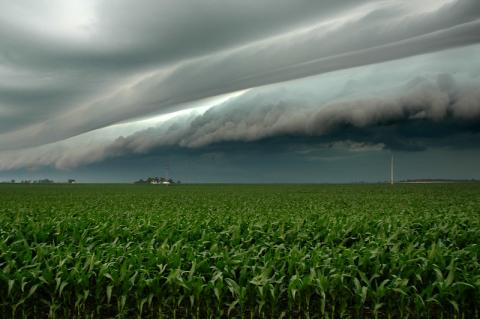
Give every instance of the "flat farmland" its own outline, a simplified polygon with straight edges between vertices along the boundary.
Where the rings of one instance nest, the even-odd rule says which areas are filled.
[[[134,185],[0,185],[0,316],[8,318],[115,318],[222,318],[226,317],[247,318],[404,318],[471,318],[480,316],[480,183],[463,184],[369,185],[176,185],[172,186]]]

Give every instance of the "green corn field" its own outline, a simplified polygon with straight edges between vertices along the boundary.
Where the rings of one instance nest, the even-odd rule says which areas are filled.
[[[0,185],[0,317],[10,318],[374,318],[474,318],[480,315],[480,184],[377,185],[180,185],[169,187],[142,185]]]

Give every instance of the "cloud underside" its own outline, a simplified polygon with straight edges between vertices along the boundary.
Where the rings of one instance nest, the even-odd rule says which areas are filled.
[[[318,149],[341,148],[351,152],[385,150],[420,151],[429,148],[478,148],[480,137],[480,76],[478,65],[471,58],[479,54],[480,47],[476,46],[342,71],[319,76],[252,89],[221,101],[207,109],[192,109],[169,119],[147,124],[142,120],[136,127],[134,122],[94,131],[60,142],[22,150],[5,152],[0,158],[0,169],[32,168],[42,166],[51,166],[61,169],[68,169],[116,157],[155,152],[166,154],[182,151],[197,153],[241,149],[269,146],[271,151],[288,152],[306,144]],[[102,139],[97,136],[110,136]]]
[[[271,2],[271,6],[259,7],[249,2],[241,5],[206,2],[194,10],[171,0],[160,6],[154,1],[144,1],[134,8],[129,1],[94,6],[91,13],[93,22],[81,21],[87,25],[77,29],[66,20],[62,26],[51,25],[51,31],[46,20],[40,29],[34,11],[21,11],[32,5],[28,1],[22,0],[20,7],[5,2],[0,19],[0,39],[6,48],[0,54],[0,150],[17,149],[50,143],[117,123],[155,114],[166,113],[184,108],[184,103],[216,95],[323,73],[475,44],[480,41],[480,4],[477,0],[439,1],[367,1],[323,2],[317,5],[304,1],[295,4]],[[30,24],[18,25],[18,21],[9,18],[14,13],[32,20]],[[178,21],[190,21],[184,25]]]
[[[300,1],[266,0],[270,6],[260,7],[249,1],[222,3],[207,1],[188,7],[177,1],[166,1],[160,6],[157,1],[141,0],[136,6],[129,1],[99,4],[92,2],[58,2],[56,7],[24,0],[14,4],[0,0],[3,9],[0,13],[0,128],[0,170],[7,170],[48,166],[60,169],[69,169],[121,156],[150,153],[227,151],[232,148],[265,147],[269,145],[281,152],[302,151],[300,145],[319,148],[341,148],[353,152],[385,149],[415,151],[431,148],[478,148],[480,141],[480,3],[476,0],[373,1]],[[180,110],[186,111],[163,118],[158,116]]]

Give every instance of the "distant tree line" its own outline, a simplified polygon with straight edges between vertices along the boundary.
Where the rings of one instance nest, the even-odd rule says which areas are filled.
[[[21,180],[17,182],[15,179],[11,179],[10,181],[1,181],[0,183],[5,184],[17,184],[15,183],[24,184],[51,184],[56,183],[52,180],[47,178],[43,179],[33,180]],[[70,179],[66,182],[69,184],[73,184],[76,183],[76,180],[74,179]]]
[[[9,181],[2,181],[1,183],[5,184],[6,183],[13,184],[17,183],[24,184],[50,184],[54,183],[54,181],[47,178],[48,179],[30,180],[21,180],[18,182],[14,179],[13,179]]]

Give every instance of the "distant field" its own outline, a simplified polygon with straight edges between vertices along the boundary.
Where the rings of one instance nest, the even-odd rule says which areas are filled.
[[[194,317],[198,318],[237,317],[292,317],[329,318],[352,317],[437,317],[460,317],[471,318],[480,316],[480,184],[370,185],[178,185],[169,187],[141,185],[0,185],[0,317],[55,317],[59,318],[86,317]]]

